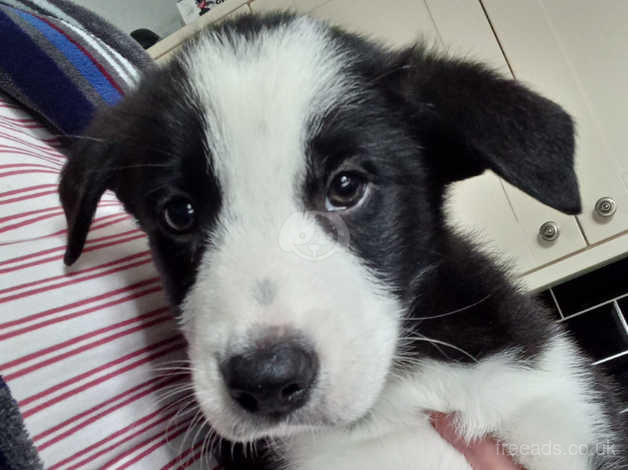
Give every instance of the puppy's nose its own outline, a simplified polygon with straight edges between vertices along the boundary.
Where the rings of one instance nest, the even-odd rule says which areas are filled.
[[[303,406],[307,401],[318,371],[318,358],[311,349],[297,341],[283,341],[251,350],[243,354],[234,356],[227,360],[221,368],[225,381],[231,395],[240,406],[249,412],[274,418],[279,418]]]

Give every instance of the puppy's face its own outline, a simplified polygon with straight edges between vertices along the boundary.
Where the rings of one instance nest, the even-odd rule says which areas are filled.
[[[100,140],[80,142],[63,176],[61,194],[71,227],[66,261],[72,262],[80,252],[96,202],[106,188],[113,189],[149,235],[151,246],[188,342],[196,395],[205,415],[222,436],[241,441],[292,434],[304,428],[349,425],[369,413],[392,375],[408,308],[420,288],[422,278],[439,264],[437,243],[442,231],[440,208],[443,184],[493,168],[532,194],[546,175],[523,175],[497,159],[502,152],[525,168],[528,159],[546,158],[549,165],[569,167],[573,145],[570,120],[556,105],[474,66],[457,65],[413,52],[393,54],[309,19],[280,16],[259,20],[247,18],[204,33],[173,63],[147,79],[135,94],[96,121],[91,131]],[[495,112],[506,114],[515,108],[531,114],[511,129],[508,124],[489,122]],[[544,202],[574,212],[573,197],[555,201],[550,194]],[[470,84],[490,93],[497,96],[474,97]],[[467,76],[456,89],[455,73]],[[517,150],[504,146],[519,139]],[[84,183],[78,193],[73,189],[78,180]],[[491,140],[489,132],[503,134]]]

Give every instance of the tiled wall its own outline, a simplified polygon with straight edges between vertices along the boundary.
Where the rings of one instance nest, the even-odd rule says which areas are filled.
[[[623,390],[624,398],[628,404],[628,257],[617,262],[542,292],[540,296],[555,313],[558,321],[566,325],[568,329],[579,344],[593,359],[593,367],[603,368],[617,379]]]

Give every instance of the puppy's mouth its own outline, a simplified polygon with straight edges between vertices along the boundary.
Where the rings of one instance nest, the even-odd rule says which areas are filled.
[[[236,401],[228,399],[220,409],[209,409],[201,403],[201,409],[214,430],[223,438],[236,442],[250,442],[264,438],[288,438],[304,432],[314,432],[339,424],[328,417],[314,406],[307,406],[286,414],[261,415],[243,410]]]

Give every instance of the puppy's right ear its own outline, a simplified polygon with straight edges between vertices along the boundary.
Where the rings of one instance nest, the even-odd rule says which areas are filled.
[[[65,265],[71,265],[77,260],[83,249],[92,219],[101,196],[108,189],[114,189],[114,177],[115,169],[113,164],[117,150],[118,144],[106,140],[86,137],[78,140],[71,148],[67,163],[62,171],[59,187],[59,193],[68,225],[67,245],[64,259]]]
[[[575,140],[573,119],[559,105],[527,88],[519,82],[501,76],[479,64],[463,60],[453,59],[419,47],[401,52],[392,66],[394,72],[387,78],[407,109],[407,122],[412,126],[424,148],[425,162],[445,184],[478,175],[489,169],[507,181],[546,205],[568,214],[578,214],[581,210],[581,205],[577,177],[574,167]]]

